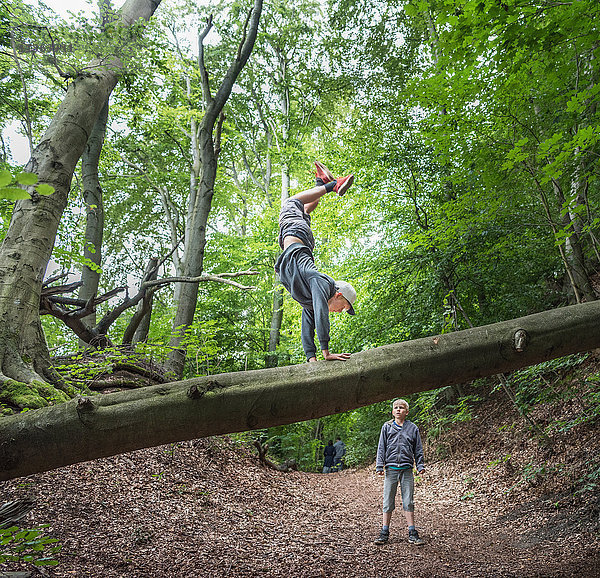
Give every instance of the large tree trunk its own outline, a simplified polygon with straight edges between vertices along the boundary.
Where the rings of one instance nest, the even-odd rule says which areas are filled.
[[[117,59],[108,62],[92,63],[70,83],[65,97],[38,146],[34,151],[24,170],[37,174],[40,181],[53,185],[56,191],[48,197],[33,196],[31,200],[18,201],[15,205],[8,232],[0,250],[0,388],[12,379],[29,383],[54,379],[50,366],[48,350],[40,322],[39,305],[42,282],[52,251],[59,222],[67,203],[73,173],[99,115],[118,80],[122,65]],[[123,25],[129,25],[140,18],[149,19],[161,0],[128,0],[119,14]]]
[[[222,111],[230,95],[234,84],[252,52],[256,38],[262,10],[262,0],[255,0],[253,8],[235,57],[228,70],[215,96],[211,95],[210,83],[204,61],[203,40],[210,30],[212,25],[211,19],[199,38],[199,71],[201,79],[205,111],[197,133],[192,124],[193,167],[188,205],[184,254],[183,275],[187,277],[196,277],[202,275],[204,251],[206,243],[206,229],[214,192],[220,136],[223,120]],[[177,308],[173,323],[173,330],[170,342],[171,351],[168,357],[165,368],[168,374],[179,379],[183,374],[186,352],[183,342],[187,328],[192,324],[197,302],[198,283],[186,283],[176,289]],[[194,144],[196,133],[198,143]]]
[[[0,419],[0,479],[5,480],[74,463],[147,447],[206,436],[264,428],[338,413],[388,399],[510,371],[558,357],[600,347],[600,301],[593,301],[482,327],[376,348],[355,354],[346,362],[322,362],[204,377],[131,391],[77,399],[66,403]]]

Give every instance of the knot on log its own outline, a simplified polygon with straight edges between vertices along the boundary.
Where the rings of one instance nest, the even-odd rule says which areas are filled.
[[[77,409],[78,413],[93,413],[97,409],[94,403],[91,398],[87,397],[79,397],[77,403]]]
[[[198,384],[191,385],[187,392],[188,398],[193,399],[198,399],[202,398],[204,394],[222,386],[215,380],[210,380],[204,385],[199,387]]]
[[[514,334],[513,339],[513,345],[514,349],[518,352],[522,352],[525,350],[528,340],[528,335],[526,331],[522,329],[518,329]]]

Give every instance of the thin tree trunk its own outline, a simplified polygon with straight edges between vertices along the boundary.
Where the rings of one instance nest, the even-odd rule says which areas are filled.
[[[405,395],[511,371],[551,359],[600,347],[600,301],[593,301],[486,326],[381,347],[355,354],[345,362],[322,362],[205,377],[129,391],[77,399],[62,404],[3,418],[0,422],[0,480],[6,480],[74,463],[148,447],[207,436],[258,429],[322,417]]]
[[[200,132],[200,149],[202,153],[202,176],[196,193],[196,200],[186,223],[186,234],[183,264],[183,277],[196,277],[202,274],[206,241],[206,228],[212,204],[217,165],[212,137],[212,131],[202,128]],[[171,350],[166,365],[167,372],[175,378],[182,378],[186,354],[186,349],[183,341],[187,330],[193,322],[197,302],[198,288],[198,283],[186,283],[179,286],[177,294],[177,308],[173,323],[173,335],[170,341]]]
[[[122,343],[127,344],[132,343],[133,345],[146,341],[148,336],[150,326],[154,289],[150,288],[146,292],[143,298],[138,304],[137,308],[124,333]],[[158,272],[157,268],[158,264],[158,259],[155,256],[148,261],[145,273],[142,279],[142,283],[152,280],[156,280]]]
[[[104,219],[103,195],[99,177],[99,162],[105,136],[109,110],[108,101],[102,109],[91,133],[82,156],[82,170],[83,194],[86,211],[86,226],[84,242],[84,257],[91,261],[96,267],[83,266],[82,275],[82,285],[79,291],[79,298],[87,301],[97,295],[100,277],[100,268],[102,261],[102,250]],[[96,326],[96,312],[82,319],[83,324],[89,328]]]
[[[276,367],[278,364],[278,359],[276,353],[276,349],[280,342],[280,337],[283,318],[283,309],[284,291],[278,279],[276,280],[273,293],[272,309],[269,336],[268,352],[266,358],[266,367]],[[286,63],[282,55],[279,55],[280,67],[280,83],[285,87],[282,94],[280,104],[283,121],[282,134],[282,142],[284,149],[287,148],[289,137],[290,112],[289,103],[290,98],[289,89],[286,83],[286,74],[287,68]],[[281,186],[280,200],[282,205],[289,197],[290,178],[289,165],[285,161],[282,165]]]
[[[199,38],[199,70],[205,107],[204,115],[197,131],[192,129],[192,140],[197,139],[197,144],[192,143],[193,163],[190,186],[183,265],[183,275],[187,277],[196,277],[202,274],[204,251],[206,243],[206,230],[214,192],[221,132],[223,120],[222,112],[237,78],[248,60],[255,42],[262,9],[262,0],[255,0],[235,58],[228,70],[216,94],[212,97],[208,75],[204,61],[203,40],[213,26],[211,18]],[[197,302],[198,285],[194,283],[186,283],[177,290],[177,308],[173,323],[172,337],[170,341],[171,352],[168,357],[165,368],[168,374],[177,378],[183,375],[186,353],[184,341],[186,329],[192,324]]]
[[[571,268],[574,280],[578,290],[575,294],[579,293],[584,300],[589,301],[596,299],[586,268],[584,253],[579,232],[580,228],[575,221],[573,221],[571,212],[567,210],[561,210],[561,223],[564,230],[569,231],[569,235],[565,238],[565,254]],[[554,192],[557,197],[561,207],[566,207],[566,199],[560,186],[553,178],[553,188]]]
[[[278,363],[278,360],[276,351],[280,341],[280,336],[283,317],[283,307],[284,291],[282,286],[279,283],[274,287],[272,312],[269,336],[268,351],[266,359],[266,367],[277,367]]]

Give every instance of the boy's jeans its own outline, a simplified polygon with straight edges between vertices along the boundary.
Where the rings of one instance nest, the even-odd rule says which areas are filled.
[[[400,483],[403,510],[410,511],[414,511],[414,477],[412,468],[401,470],[386,468],[385,473],[384,489],[383,494],[383,512],[393,512],[395,508],[395,501],[398,485]]]

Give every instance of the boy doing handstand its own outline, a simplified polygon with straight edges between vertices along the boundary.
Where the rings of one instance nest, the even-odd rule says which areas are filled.
[[[295,300],[303,306],[301,332],[303,349],[309,362],[317,361],[314,339],[316,331],[324,359],[328,361],[345,360],[351,356],[347,353],[334,354],[329,351],[330,332],[329,312],[347,312],[354,316],[353,304],[356,299],[356,291],[348,282],[336,281],[328,275],[321,273],[315,267],[313,253],[315,242],[310,225],[311,220],[310,215],[317,206],[321,197],[330,192],[337,192],[341,197],[353,183],[353,174],[336,180],[328,169],[320,163],[316,162],[316,184],[313,188],[300,192],[286,200],[282,205],[279,218],[279,242],[283,251],[274,266],[281,282]]]

